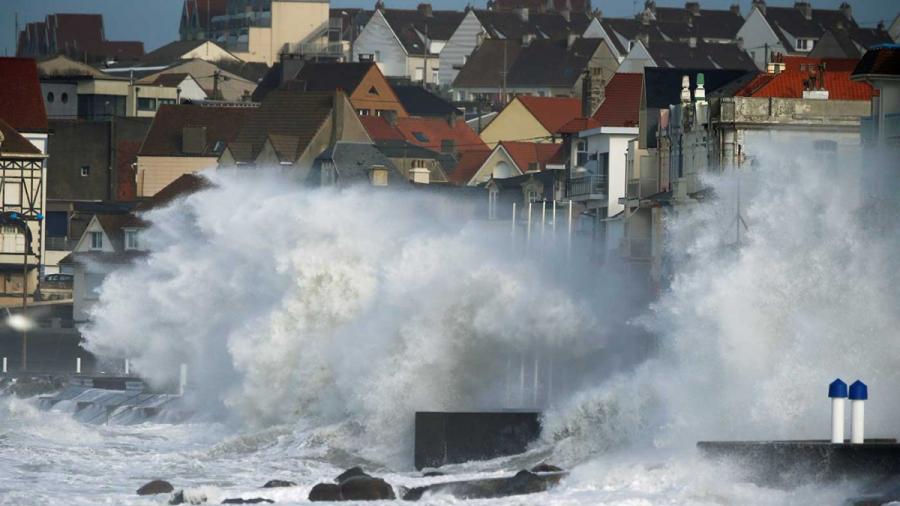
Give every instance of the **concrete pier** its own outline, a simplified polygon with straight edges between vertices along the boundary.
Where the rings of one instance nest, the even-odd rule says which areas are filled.
[[[439,467],[447,464],[462,463],[474,460],[486,460],[502,456],[518,454],[526,451],[528,444],[537,439],[540,433],[540,413],[533,411],[498,411],[496,412],[417,412],[415,416],[415,467],[420,470],[427,467]]]
[[[900,446],[895,439],[867,439],[863,444],[835,444],[825,440],[700,442],[696,445],[703,455],[712,459],[733,461],[748,470],[750,480],[760,484],[782,486],[792,485],[803,482],[815,482],[857,478],[874,479],[900,475]]]

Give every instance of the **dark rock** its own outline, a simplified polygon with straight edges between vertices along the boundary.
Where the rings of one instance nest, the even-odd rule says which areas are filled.
[[[340,474],[336,479],[335,477],[335,482],[340,484],[350,478],[357,477],[372,477],[364,472],[361,468],[357,466],[349,469]]]
[[[563,469],[553,465],[545,463],[541,463],[533,467],[530,471],[533,473],[554,473],[563,472]]]
[[[136,491],[137,495],[143,496],[147,495],[166,494],[174,491],[174,487],[168,482],[164,480],[154,480],[142,486]]]
[[[185,502],[184,495],[184,490],[180,490],[174,493],[167,504],[171,505],[180,505]]]
[[[224,500],[221,504],[251,504],[270,503],[274,503],[274,501],[270,499],[264,498],[253,498],[249,499],[237,498],[230,498]]]
[[[423,473],[423,477],[436,477],[445,476],[445,473],[440,472],[436,471],[431,471]]]
[[[316,485],[312,488],[308,497],[308,500],[312,502],[321,501],[327,501],[332,502],[341,500],[341,492],[340,485],[328,483],[321,483]]]
[[[342,500],[356,501],[373,500],[392,500],[396,498],[392,486],[382,479],[369,476],[355,476],[346,479],[340,483],[340,493]]]
[[[297,485],[295,482],[274,479],[270,480],[263,485],[262,488],[274,488],[289,487],[293,487]]]
[[[543,492],[558,484],[565,473],[544,474],[540,475],[524,470],[512,477],[439,483],[428,486],[410,489],[403,496],[404,500],[419,500],[427,492],[439,492],[451,495],[458,499],[472,499],[495,498]]]

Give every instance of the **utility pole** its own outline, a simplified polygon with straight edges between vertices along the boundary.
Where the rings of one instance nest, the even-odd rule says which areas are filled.
[[[218,69],[214,71],[213,78],[214,81],[213,86],[213,95],[212,99],[214,100],[218,100],[218,94],[219,96],[218,88],[218,84],[220,72]]]

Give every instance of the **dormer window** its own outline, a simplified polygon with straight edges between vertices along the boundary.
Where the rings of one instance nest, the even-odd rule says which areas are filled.
[[[89,233],[90,235],[90,250],[103,250],[103,233],[98,231],[93,231]]]
[[[802,51],[809,51],[813,48],[814,42],[812,39],[797,39],[797,50]]]
[[[372,95],[379,95],[378,90],[373,86],[369,89],[368,93]]]
[[[138,250],[139,248],[138,230],[125,230],[125,250]]]

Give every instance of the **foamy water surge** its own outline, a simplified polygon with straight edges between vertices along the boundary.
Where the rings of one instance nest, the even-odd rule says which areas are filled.
[[[173,382],[181,362],[190,365],[190,394],[198,414],[192,424],[84,426],[62,411],[40,412],[29,401],[0,401],[0,502],[7,504],[159,504],[163,499],[137,499],[132,491],[148,479],[163,477],[216,501],[226,497],[269,497],[283,503],[304,502],[310,486],[358,464],[401,486],[428,483],[411,469],[412,416],[415,411],[537,406],[547,411],[543,439],[528,455],[449,468],[465,476],[491,476],[547,460],[573,470],[561,486],[545,494],[494,501],[490,504],[617,505],[654,504],[834,504],[857,492],[851,483],[778,490],[745,483],[741,469],[703,462],[693,447],[701,439],[824,438],[829,424],[825,386],[833,377],[862,378],[870,385],[866,435],[895,437],[900,405],[889,398],[900,386],[895,340],[900,317],[896,219],[875,233],[863,227],[870,212],[857,197],[859,172],[854,166],[837,171],[783,152],[735,179],[731,174],[709,180],[717,198],[666,219],[667,287],[651,306],[635,307],[631,282],[615,261],[600,269],[583,255],[577,239],[569,257],[561,234],[510,237],[510,226],[472,219],[465,206],[427,193],[365,190],[306,191],[269,172],[211,174],[215,186],[148,215],[153,225],[142,238],[152,252],[138,267],[108,277],[86,335],[88,349],[111,362],[129,358],[137,372],[155,385]],[[296,480],[298,488],[264,491],[255,488],[271,478]],[[739,187],[746,227],[736,245],[735,196]],[[430,504],[455,503],[451,498],[431,497]]]

